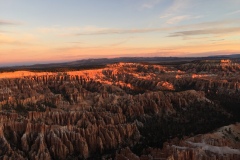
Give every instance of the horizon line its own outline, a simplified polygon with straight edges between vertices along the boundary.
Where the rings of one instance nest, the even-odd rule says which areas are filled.
[[[232,57],[226,57],[229,56],[240,55],[240,53],[234,53],[232,54],[224,54],[214,55],[196,56],[191,55],[181,56],[124,56],[114,57],[108,58],[110,57],[92,58],[84,58],[75,60],[67,61],[62,60],[56,61],[42,61],[36,62],[19,62],[12,64],[14,63],[9,63],[5,65],[1,65],[0,63],[0,68],[4,68],[21,67],[29,67],[37,65],[50,65],[59,64],[70,63],[79,61],[96,60],[106,59],[109,60],[113,59],[128,58],[132,58],[130,59],[137,58],[181,58],[179,59],[188,58],[210,58],[214,57],[218,58],[223,57],[230,58]]]

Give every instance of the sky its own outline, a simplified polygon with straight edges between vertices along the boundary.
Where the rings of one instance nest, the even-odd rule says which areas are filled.
[[[147,56],[178,56],[182,57],[189,56],[204,56],[226,54],[235,54],[240,53],[240,0],[0,0],[0,66],[10,65],[42,63],[71,61],[90,58],[101,58]]]

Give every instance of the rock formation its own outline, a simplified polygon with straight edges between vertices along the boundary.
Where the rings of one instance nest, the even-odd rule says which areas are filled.
[[[0,73],[0,153],[1,159],[83,159],[90,158],[97,159],[109,154],[118,159],[152,159],[162,157],[170,159],[199,159],[200,154],[210,159],[212,155],[217,159],[222,159],[221,153],[216,153],[214,149],[227,150],[227,158],[231,159],[238,158],[239,145],[237,141],[238,137],[232,141],[218,137],[217,133],[211,135],[217,139],[213,141],[204,137],[205,135],[174,141],[175,136],[181,138],[188,136],[209,132],[219,127],[238,121],[239,109],[238,104],[240,104],[239,64],[225,60],[223,61],[216,61],[213,66],[209,61],[193,62],[177,66],[166,66],[136,63],[118,63],[107,66],[101,69],[63,72],[26,72]],[[133,153],[134,147],[141,151]],[[150,146],[157,149],[152,149],[145,146]],[[232,103],[231,108],[226,104]],[[231,137],[228,129],[226,133]],[[202,148],[210,148],[202,151]]]

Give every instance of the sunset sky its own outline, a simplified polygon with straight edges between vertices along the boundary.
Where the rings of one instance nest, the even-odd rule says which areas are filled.
[[[26,64],[69,61],[90,58],[137,56],[202,56],[240,53],[240,0],[0,0],[0,66]]]

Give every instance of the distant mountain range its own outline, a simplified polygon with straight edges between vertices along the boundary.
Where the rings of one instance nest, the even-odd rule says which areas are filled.
[[[217,59],[235,59],[239,61],[240,61],[240,54],[234,54],[232,55],[219,55],[204,57],[129,57],[109,58],[90,59],[86,59],[68,62],[59,63],[39,64],[23,66],[22,66],[0,67],[0,71],[7,71],[20,70],[47,71],[62,71],[69,70],[97,68],[102,67],[108,64],[111,64],[121,62],[136,62],[147,63],[162,64],[166,64],[170,63],[172,64],[176,64],[193,61],[196,60]]]
[[[217,58],[215,57],[220,58],[231,58],[229,59],[235,58],[239,59],[240,58],[240,54],[232,54],[230,55],[222,55],[208,56],[210,57]]]

